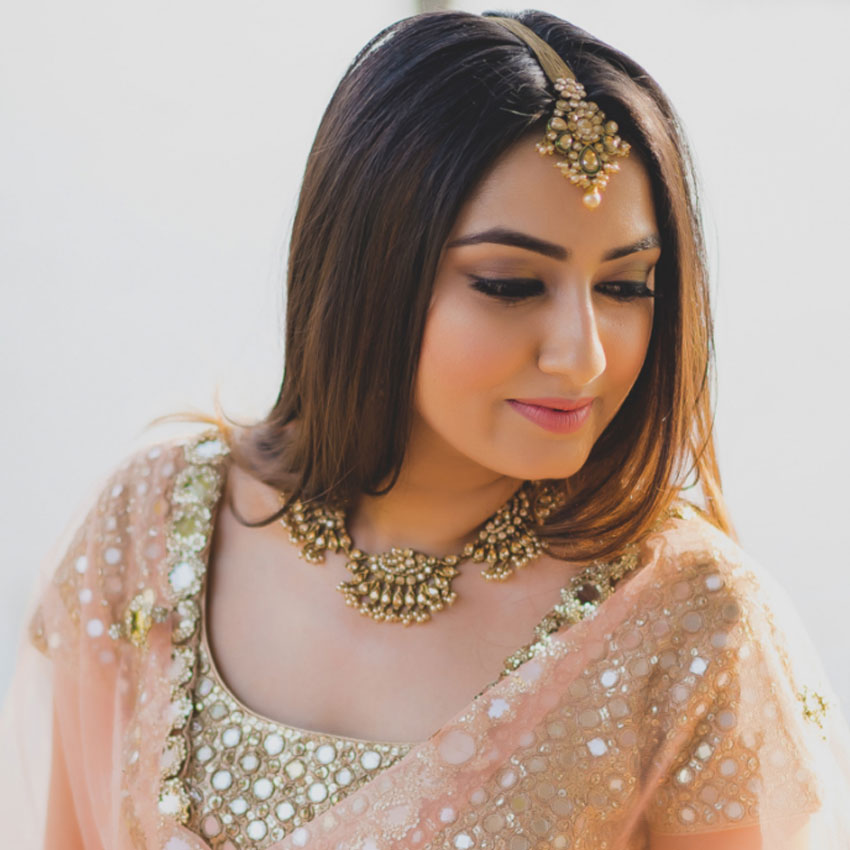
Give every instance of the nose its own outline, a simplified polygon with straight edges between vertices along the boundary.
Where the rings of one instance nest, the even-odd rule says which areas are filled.
[[[579,293],[573,291],[572,296],[563,298],[562,303],[554,304],[547,314],[538,357],[538,366],[543,373],[563,376],[570,387],[577,390],[588,385],[603,373],[607,364],[605,352],[600,336],[597,318],[589,292]]]

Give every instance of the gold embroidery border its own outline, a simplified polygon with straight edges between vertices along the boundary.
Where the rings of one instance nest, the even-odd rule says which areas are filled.
[[[639,543],[632,543],[612,559],[593,562],[573,576],[565,587],[560,590],[561,599],[535,627],[533,639],[508,657],[498,679],[493,682],[476,696],[481,695],[532,658],[547,654],[552,645],[552,638],[557,632],[594,616],[599,608],[614,592],[622,580],[641,566]],[[694,519],[699,512],[693,504],[678,498],[653,527],[652,531],[657,531],[667,519],[674,518],[688,520]]]
[[[203,590],[214,512],[221,492],[224,462],[230,450],[218,430],[210,430],[184,444],[185,467],[175,476],[170,501],[172,512],[166,529],[167,565],[167,586],[173,615],[171,663],[169,673],[171,692],[169,715],[171,726],[161,753],[161,774],[158,807],[161,816],[174,819],[185,825],[189,822],[191,802],[184,776],[190,752],[189,725],[193,712],[192,690],[198,663],[198,640],[200,625],[200,595]]]

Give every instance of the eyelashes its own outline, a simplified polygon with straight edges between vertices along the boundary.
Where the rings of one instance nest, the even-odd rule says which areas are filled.
[[[471,275],[471,286],[478,291],[509,304],[516,304],[529,298],[541,295],[546,290],[541,280],[520,278],[487,278]],[[627,302],[638,299],[658,297],[657,293],[650,289],[644,281],[613,281],[600,283],[595,286],[596,290],[620,302]]]
[[[597,289],[603,287],[604,292],[619,300],[628,301],[639,298],[658,298],[657,293],[646,286],[645,282],[639,281],[630,282],[626,281],[614,281],[602,283],[597,285]]]
[[[544,293],[544,287],[541,281],[532,279],[486,278],[471,275],[473,288],[487,295],[506,301],[516,302]]]

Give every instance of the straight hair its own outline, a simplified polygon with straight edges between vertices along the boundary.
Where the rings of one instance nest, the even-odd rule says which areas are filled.
[[[411,430],[415,379],[428,306],[441,252],[461,208],[496,160],[519,140],[544,127],[554,101],[550,83],[525,43],[488,17],[458,12],[433,12],[404,19],[382,30],[358,53],[331,98],[310,151],[294,221],[288,260],[284,376],[275,404],[263,419],[243,428],[232,444],[233,461],[260,481],[288,495],[279,512],[247,525],[262,526],[277,520],[296,499],[345,504],[360,494],[384,495],[398,480]],[[642,370],[624,403],[597,441],[581,471],[562,482],[568,501],[538,529],[556,557],[585,562],[614,556],[652,529],[685,487],[700,484],[706,515],[725,532],[733,533],[723,500],[713,438],[712,390],[713,342],[703,235],[692,161],[675,111],[653,78],[630,58],[568,22],[537,10],[512,15],[546,41],[571,67],[588,94],[616,122],[649,173],[663,251],[656,269],[656,302],[651,337]],[[221,411],[211,420],[231,433]]]

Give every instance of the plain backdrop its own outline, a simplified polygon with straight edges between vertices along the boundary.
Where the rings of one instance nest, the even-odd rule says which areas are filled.
[[[296,4],[258,0],[74,0],[29,0],[0,6],[0,372],[2,408],[0,439],[0,693],[5,689],[33,580],[50,545],[98,481],[136,446],[172,435],[168,430],[142,431],[156,415],[187,408],[211,410],[216,388],[228,412],[246,418],[262,415],[276,396],[282,365],[283,280],[288,233],[305,158],[324,106],[355,51],[383,26],[416,10],[412,3],[377,0]],[[850,617],[848,613],[848,305],[848,140],[850,136],[850,83],[844,60],[850,3],[661,1],[551,2],[544,6],[630,53],[663,85],[682,116],[701,174],[716,307],[719,378],[717,436],[728,498],[744,547],[769,567],[794,600],[846,705],[850,695]],[[484,11],[484,4],[465,3],[467,11]]]

